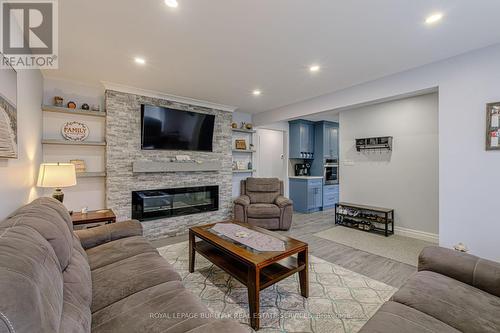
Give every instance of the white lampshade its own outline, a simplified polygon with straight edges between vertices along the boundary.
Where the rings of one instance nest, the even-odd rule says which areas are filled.
[[[70,163],[42,163],[40,166],[37,184],[38,187],[59,188],[63,187],[67,187],[76,185],[76,178],[75,165]]]

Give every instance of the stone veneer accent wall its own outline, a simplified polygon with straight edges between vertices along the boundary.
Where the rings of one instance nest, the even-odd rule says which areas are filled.
[[[232,209],[231,195],[232,191],[232,181],[231,120],[233,115],[229,112],[175,102],[167,100],[108,90],[104,93],[107,116],[106,121],[106,139],[107,143],[106,162],[107,175],[106,186],[107,206],[114,210],[119,220],[131,218],[131,192],[137,190],[213,185],[219,185],[219,210],[217,211],[143,222],[144,233],[147,238],[152,239],[186,233],[189,226],[219,221],[230,218]],[[141,104],[147,104],[216,115],[214,133],[213,152],[141,150]],[[138,160],[165,161],[179,154],[184,154],[201,161],[222,161],[222,169],[218,172],[143,173],[132,173],[132,162]]]

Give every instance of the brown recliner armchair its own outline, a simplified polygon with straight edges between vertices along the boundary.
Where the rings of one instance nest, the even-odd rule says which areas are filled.
[[[251,177],[241,181],[241,196],[234,201],[234,217],[236,221],[248,223],[255,226],[273,230],[289,230],[292,224],[293,202],[284,196],[283,182],[277,178],[256,178]]]

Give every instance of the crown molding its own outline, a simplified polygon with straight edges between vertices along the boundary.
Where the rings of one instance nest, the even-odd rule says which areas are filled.
[[[166,93],[129,86],[105,81],[101,81],[102,85],[104,86],[105,90],[110,90],[132,94],[146,96],[148,97],[165,99],[170,101],[188,104],[198,106],[214,109],[230,112],[234,112],[237,108],[237,107],[205,101],[191,98],[168,94]]]

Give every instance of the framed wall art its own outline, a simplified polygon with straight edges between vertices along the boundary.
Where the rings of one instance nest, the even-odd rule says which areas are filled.
[[[245,150],[247,149],[246,140],[242,139],[236,139],[235,142],[235,148],[241,150]]]
[[[13,68],[1,66],[0,69],[0,158],[18,158],[18,140],[17,117],[17,73]],[[1,53],[0,57],[4,57]],[[6,63],[5,59],[2,63]]]
[[[500,125],[499,127],[500,119],[500,101],[495,103],[489,103],[486,108],[487,113],[486,118],[487,123],[486,132],[486,150],[500,150]]]

